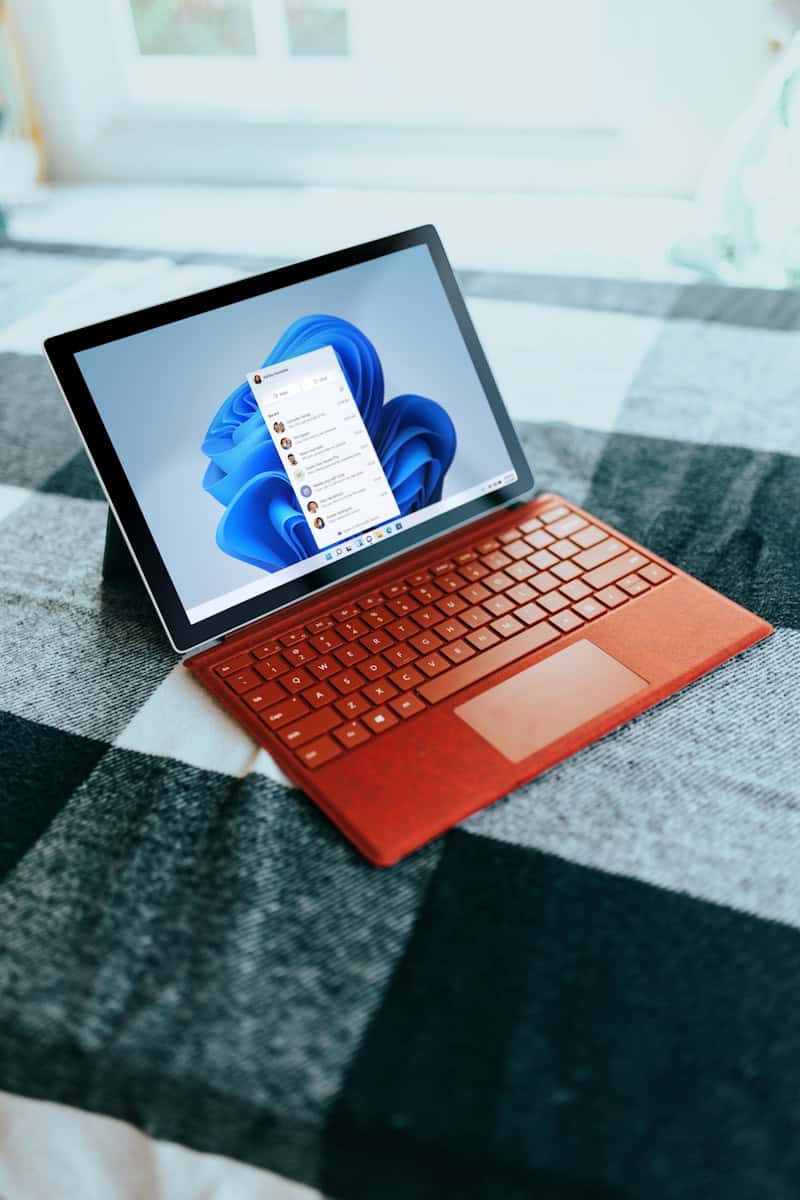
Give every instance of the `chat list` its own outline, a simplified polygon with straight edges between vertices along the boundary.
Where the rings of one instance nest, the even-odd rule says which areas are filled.
[[[327,346],[248,373],[247,378],[316,545],[319,551],[399,516],[398,506],[333,347]]]

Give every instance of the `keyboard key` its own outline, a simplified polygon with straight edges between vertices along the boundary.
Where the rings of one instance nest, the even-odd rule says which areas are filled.
[[[575,611],[586,620],[593,620],[608,611],[601,603],[592,598],[587,598],[576,603],[574,606]]]
[[[387,680],[381,680],[381,681],[373,683],[362,689],[362,695],[374,704],[382,704],[398,694],[397,689]]]
[[[371,711],[363,717],[363,721],[373,732],[378,733],[384,732],[398,723],[398,718],[388,707],[382,706]]]
[[[637,552],[630,551],[583,575],[584,582],[593,588],[598,589],[615,582],[622,577],[635,571],[646,564],[647,560]]]
[[[443,593],[439,587],[432,583],[423,585],[412,592],[413,597],[424,605],[430,605],[436,600],[441,598]]]
[[[526,625],[532,625],[548,617],[547,611],[535,603],[529,603],[518,609],[515,614],[517,618],[525,622]]]
[[[468,564],[460,569],[460,573],[467,581],[476,581],[485,577],[490,571],[480,562],[476,561]]]
[[[479,555],[484,555],[489,553],[498,548],[500,544],[498,540],[491,538],[485,540],[475,547]]]
[[[507,545],[509,542],[513,542],[519,536],[518,531],[516,528],[508,530],[498,535],[498,539],[503,545]]]
[[[550,524],[570,514],[568,509],[565,506],[561,505],[547,510],[539,514],[541,520],[546,524]]]
[[[527,536],[525,540],[534,550],[538,550],[543,549],[552,544],[555,539],[544,529],[540,528],[532,534]]]
[[[278,729],[292,721],[308,714],[310,710],[307,704],[297,696],[293,696],[276,706],[263,710],[259,714],[260,718],[269,728]]]
[[[520,583],[508,591],[507,597],[517,605],[522,605],[534,599],[537,594],[531,587],[524,583]]]
[[[398,687],[401,691],[406,691],[414,687],[419,683],[423,681],[423,675],[412,666],[408,666],[403,669],[394,671],[389,677],[393,684]]]
[[[498,571],[485,577],[485,586],[495,593],[498,593],[506,590],[514,584],[514,580],[503,571]]]
[[[671,573],[658,564],[650,562],[646,567],[639,569],[639,574],[651,584],[657,584],[671,577]]]
[[[549,551],[563,560],[568,559],[579,552],[579,547],[569,539],[563,539],[553,543]]]
[[[371,628],[378,628],[389,623],[394,619],[392,613],[383,606],[363,612],[363,618]]]
[[[429,677],[434,677],[449,669],[451,664],[439,654],[435,653],[419,659],[415,665]]]
[[[398,641],[404,641],[409,638],[413,634],[419,632],[419,625],[412,619],[402,619],[394,622],[386,627],[387,631]]]
[[[268,658],[279,653],[279,644],[274,641],[262,643],[258,646],[252,648],[252,653],[256,658],[261,659]]]
[[[307,643],[302,645],[296,645],[285,651],[285,656],[290,666],[299,666],[316,658],[317,654],[313,647]]]
[[[430,572],[422,570],[408,577],[407,582],[411,588],[418,587],[430,579]]]
[[[559,590],[540,597],[539,604],[550,613],[555,613],[569,606],[570,600],[561,594]]]
[[[353,618],[344,622],[336,628],[336,633],[343,639],[347,641],[352,641],[360,637],[369,632],[370,626],[359,618]]]
[[[304,628],[300,628],[288,632],[280,636],[279,640],[282,646],[287,647],[292,646],[308,637]]]
[[[452,571],[454,567],[454,563],[450,560],[446,560],[435,565],[430,568],[431,574],[435,577],[443,575],[448,572]]]
[[[406,719],[424,710],[426,706],[423,700],[419,697],[413,694],[406,694],[390,701],[390,706],[401,719]]]
[[[305,702],[309,704],[311,708],[319,708],[331,703],[338,699],[338,695],[328,684],[322,683],[318,683],[313,685],[301,694]]]
[[[491,626],[492,630],[504,638],[510,637],[524,630],[524,625],[513,616],[506,616],[493,622]]]
[[[307,624],[306,627],[307,631],[311,634],[318,634],[332,627],[334,621],[329,617],[322,618],[319,618]]]
[[[573,513],[549,525],[548,530],[552,535],[560,539],[570,536],[576,531],[588,525],[585,519]]]
[[[519,539],[505,546],[505,553],[515,560],[520,560],[525,558],[530,552],[530,547],[523,540]]]
[[[541,521],[537,518],[530,518],[521,524],[520,527],[521,532],[525,534],[532,532],[541,527]]]
[[[244,670],[226,677],[226,682],[236,693],[240,694],[253,688],[258,686],[262,681],[259,674],[253,669],[247,668]]]
[[[453,592],[460,592],[464,585],[464,581],[461,575],[443,575],[437,581],[441,590],[446,593],[445,599],[449,599]],[[436,600],[437,604],[441,605],[442,600]]]
[[[282,655],[274,655],[274,656],[256,664],[256,669],[261,676],[268,680],[276,678],[284,673],[289,669],[289,665]]]
[[[395,645],[385,652],[384,657],[388,661],[396,666],[402,666],[414,660],[418,656],[412,646],[406,643]]]
[[[498,550],[485,556],[482,561],[487,568],[491,571],[499,571],[511,563],[513,560],[500,550]]]
[[[399,617],[410,613],[419,607],[418,602],[411,596],[407,595],[403,595],[393,599],[388,600],[386,607]]]
[[[572,562],[568,560],[556,565],[553,569],[553,574],[563,581],[568,581],[578,577],[581,573],[579,568]]]
[[[354,720],[343,725],[333,731],[333,735],[343,747],[350,749],[370,739],[370,733],[362,723]]]
[[[545,570],[557,564],[559,560],[553,553],[545,549],[536,552],[529,556],[528,562],[538,570]]]
[[[410,639],[411,643],[420,654],[428,653],[438,648],[443,643],[436,633],[431,631],[427,631],[417,635]]]
[[[548,622],[541,622],[515,636],[502,641],[466,662],[452,668],[438,678],[433,678],[420,685],[418,690],[429,703],[435,703],[492,674],[512,662],[536,650],[559,637],[561,633]]]
[[[490,647],[498,643],[501,639],[491,629],[486,628],[475,630],[467,635],[467,640],[476,650],[481,651]]]
[[[547,571],[544,571],[531,578],[530,584],[540,592],[547,592],[559,586],[559,580],[554,575]]]
[[[570,632],[584,624],[583,618],[570,609],[568,609],[555,614],[550,618],[551,622],[564,632]]]
[[[436,606],[444,616],[453,616],[463,611],[468,606],[459,596],[449,595],[436,602]]]
[[[308,768],[315,769],[342,753],[342,749],[334,742],[330,736],[324,736],[317,741],[310,743],[298,751],[298,756]]]
[[[461,620],[472,629],[476,629],[483,625],[487,624],[491,619],[491,615],[482,607],[473,607],[459,616]]]
[[[475,654],[475,649],[466,642],[462,640],[457,640],[443,647],[442,653],[452,662],[457,663],[465,660]]]
[[[364,676],[360,674],[357,669],[352,668],[333,676],[330,682],[340,694],[346,694],[355,690],[362,686],[364,682]]]
[[[408,591],[408,586],[401,581],[399,581],[385,587],[384,592],[385,597],[390,598],[395,598]]]
[[[582,568],[587,571],[596,567],[625,552],[628,548],[615,537],[609,537],[577,555],[574,560]]]
[[[286,690],[293,694],[300,691],[313,682],[313,678],[307,669],[301,667],[299,670],[289,673],[281,678],[281,683]]]
[[[586,549],[600,542],[607,536],[605,532],[596,526],[589,525],[572,535],[572,540],[583,548]]]
[[[336,647],[342,645],[342,638],[332,629],[310,637],[309,644],[320,653],[326,653],[333,650]]]
[[[518,561],[513,563],[506,569],[506,573],[516,580],[520,582],[525,580],[535,573],[535,569],[526,561]]]
[[[332,616],[336,622],[344,622],[358,615],[358,608],[353,604],[348,604],[333,611]]]
[[[282,726],[279,731],[278,736],[285,744],[291,747],[299,747],[329,731],[340,723],[340,716],[331,706],[319,710],[302,720],[289,723]]]
[[[237,673],[252,663],[252,655],[248,652],[243,652],[216,667],[214,672],[224,678]]]
[[[570,600],[575,601],[581,600],[590,595],[591,595],[591,590],[580,578],[563,584],[559,590],[564,594],[568,596]]]
[[[476,605],[491,595],[490,591],[480,583],[474,583],[462,590],[461,595],[470,605]]]
[[[359,599],[358,604],[359,609],[363,611],[378,608],[381,604],[383,599],[383,595],[380,591],[375,591]]]
[[[335,707],[345,718],[354,718],[369,710],[370,704],[368,700],[359,693],[354,693],[335,702]]]
[[[630,596],[636,596],[641,594],[649,589],[650,585],[637,574],[633,574],[623,578],[618,581],[618,586]]]
[[[435,633],[445,641],[453,641],[467,632],[467,627],[456,618],[439,623],[435,628]]]
[[[339,670],[341,665],[335,658],[330,656],[318,659],[309,665],[309,671],[319,679],[323,679],[327,678]]]
[[[338,649],[334,652],[335,656],[344,667],[352,666],[364,660],[368,657],[367,651],[358,643],[355,642]]]
[[[483,607],[491,613],[494,617],[499,617],[509,612],[513,609],[514,605],[510,599],[504,595],[496,595],[483,603]]]
[[[625,602],[629,597],[614,584],[602,589],[596,593],[596,598],[608,608],[614,608]]]
[[[269,705],[273,705],[286,698],[286,693],[280,685],[275,683],[269,683],[257,688],[250,692],[244,694],[242,698],[249,707],[256,711]]]
[[[438,608],[429,606],[415,612],[414,618],[418,625],[426,628],[439,622],[442,615]]]
[[[372,680],[379,679],[388,674],[392,670],[391,665],[383,656],[375,656],[360,664],[359,669],[365,677]]]
[[[477,559],[474,551],[468,550],[467,551],[463,551],[453,556],[455,562],[457,566],[462,566]]]
[[[369,652],[373,654],[377,653],[392,646],[393,641],[390,635],[384,630],[378,630],[361,639],[361,645]]]

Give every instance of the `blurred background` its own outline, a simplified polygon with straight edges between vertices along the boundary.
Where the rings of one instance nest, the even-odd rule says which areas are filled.
[[[686,280],[712,277],[734,284],[792,287],[800,282],[800,52],[796,38],[800,5],[789,0],[496,0],[491,4],[457,0],[63,0],[0,0],[0,207],[10,239],[260,257],[283,262],[433,220],[458,268]]]

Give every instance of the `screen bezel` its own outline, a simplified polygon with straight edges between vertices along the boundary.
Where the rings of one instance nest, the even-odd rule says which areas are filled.
[[[386,560],[525,495],[533,489],[533,476],[492,374],[436,229],[427,225],[271,271],[47,338],[43,347],[125,539],[172,644],[179,653],[190,651]],[[375,259],[418,245],[427,247],[518,478],[516,482],[445,512],[387,541],[376,543],[351,557],[334,562],[194,623],[190,621],[75,357],[82,351]],[[198,483],[203,469],[198,463]]]

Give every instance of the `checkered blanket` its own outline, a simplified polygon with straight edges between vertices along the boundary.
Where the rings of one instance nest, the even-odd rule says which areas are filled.
[[[357,1200],[460,1199],[797,1200],[800,1185],[800,294],[595,280],[464,274],[462,284],[541,487],[561,492],[777,625],[776,635],[386,872],[370,868],[178,665],[141,590],[104,587],[99,579],[107,508],[38,347],[42,335],[255,269],[253,265],[9,244],[0,249],[0,758],[0,1193],[9,1197],[323,1197]]]

